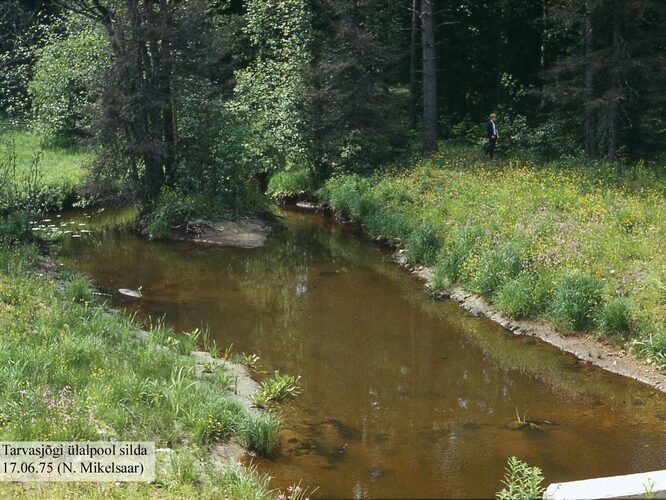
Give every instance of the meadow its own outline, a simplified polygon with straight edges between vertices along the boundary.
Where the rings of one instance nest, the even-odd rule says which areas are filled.
[[[447,148],[443,152],[405,168],[396,167],[368,177],[341,175],[327,181],[317,195],[341,217],[360,222],[369,235],[404,248],[409,263],[433,266],[435,272],[434,287],[442,290],[455,284],[480,294],[504,312],[518,318],[542,318],[551,321],[565,334],[584,331],[598,333],[620,344],[628,345],[649,361],[666,366],[666,186],[666,176],[642,164],[619,169],[604,163],[588,165],[573,159],[544,164],[520,160],[488,161],[463,149]]]

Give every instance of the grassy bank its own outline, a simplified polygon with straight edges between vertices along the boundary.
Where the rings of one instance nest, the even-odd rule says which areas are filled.
[[[146,342],[137,341],[134,334],[139,327],[124,316],[110,314],[95,302],[89,283],[81,277],[69,277],[60,289],[36,265],[40,259],[33,247],[24,245],[0,247],[0,429],[0,441],[114,440],[139,440],[156,441],[156,447],[174,450],[158,454],[158,480],[153,484],[74,483],[46,484],[0,484],[0,497],[68,497],[83,495],[90,497],[197,497],[266,498],[270,495],[266,479],[250,469],[234,467],[220,468],[210,462],[210,448],[234,440],[260,454],[270,454],[274,446],[279,421],[270,413],[252,413],[233,397],[234,381],[221,366],[205,367],[207,374],[202,377],[193,359],[185,355],[197,345],[196,335],[176,335],[165,327],[157,327]]]
[[[368,178],[349,175],[331,178],[318,193],[340,216],[359,221],[371,236],[391,240],[403,246],[410,262],[432,265],[436,272],[435,286],[442,288],[457,284],[478,293],[505,312],[518,318],[539,317],[554,322],[562,332],[595,331],[619,342],[629,342],[638,352],[657,363],[666,365],[666,251],[666,179],[639,166],[619,173],[610,165],[588,166],[571,161],[539,166],[514,160],[490,163],[461,151],[444,153],[405,169],[396,169]]]
[[[63,204],[75,201],[77,190],[83,186],[86,174],[85,165],[94,160],[94,153],[80,148],[69,148],[61,147],[44,142],[44,138],[38,134],[27,129],[0,123],[0,171],[4,179],[9,179],[9,183],[16,188],[12,195],[17,200],[10,200],[21,206],[30,204],[30,209],[49,210],[61,209]],[[3,192],[2,206],[7,206],[7,193]]]

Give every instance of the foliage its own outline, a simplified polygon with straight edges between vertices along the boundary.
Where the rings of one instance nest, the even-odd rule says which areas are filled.
[[[267,194],[275,199],[281,199],[293,197],[312,192],[314,188],[311,171],[305,170],[286,170],[275,173],[271,178],[268,185]]]
[[[93,27],[85,27],[78,31],[52,37],[44,48],[38,51],[32,79],[29,88],[34,113],[38,128],[42,133],[66,144],[90,132],[90,107],[93,103],[93,91],[100,86],[96,82],[110,66],[111,56],[107,38],[100,30]]]
[[[277,434],[281,422],[279,418],[272,413],[260,413],[252,415],[243,421],[240,431],[240,439],[244,446],[253,451],[265,456],[270,456],[275,450],[277,443]]]
[[[541,469],[537,467],[531,466],[515,457],[510,457],[507,463],[506,472],[502,483],[506,486],[496,494],[499,500],[532,500],[541,498],[545,489],[542,485],[544,478]]]
[[[519,245],[514,242],[509,242],[489,249],[480,256],[477,269],[474,270],[473,285],[474,289],[484,295],[491,296],[508,280],[516,277],[523,270],[523,259]]]
[[[311,15],[307,2],[303,0],[249,0],[245,17],[246,33],[256,53],[254,61],[247,67],[236,72],[235,98],[232,104],[239,117],[249,125],[249,133],[245,138],[250,154],[265,172],[287,169],[307,169],[310,162],[309,114],[308,103],[309,82],[306,77],[306,68],[310,61]]]
[[[533,317],[544,311],[548,298],[548,291],[544,289],[544,283],[535,276],[527,274],[522,274],[504,283],[499,290],[497,294],[497,305],[504,312],[518,318],[524,318]]]
[[[409,263],[414,264],[418,263],[431,264],[434,262],[441,243],[436,229],[432,223],[425,222],[416,229],[409,237],[406,243],[406,256]]]

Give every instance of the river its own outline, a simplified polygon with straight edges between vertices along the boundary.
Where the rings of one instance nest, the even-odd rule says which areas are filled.
[[[183,242],[149,242],[117,226],[123,215],[110,212],[65,214],[61,220],[74,222],[91,231],[73,239],[69,233],[59,245],[58,260],[67,267],[89,274],[98,288],[112,296],[111,302],[147,322],[161,318],[178,330],[208,328],[222,350],[231,345],[234,352],[257,353],[261,362],[259,377],[275,371],[301,376],[302,395],[280,406],[284,424],[277,457],[252,461],[274,478],[273,485],[280,488],[301,480],[303,485],[319,486],[318,495],[331,498],[489,497],[499,489],[507,457],[514,455],[543,469],[548,482],[666,469],[666,399],[663,394],[632,380],[589,366],[536,339],[516,336],[484,318],[473,317],[452,302],[429,299],[422,283],[396,265],[387,251],[360,236],[355,230],[311,214],[275,209],[283,224],[273,231],[266,246],[256,249],[219,248]],[[125,299],[116,292],[120,288],[142,289],[142,300]],[[517,428],[518,417],[541,425]]]

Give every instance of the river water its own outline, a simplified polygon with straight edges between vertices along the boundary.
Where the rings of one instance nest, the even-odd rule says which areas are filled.
[[[136,313],[141,320],[162,318],[179,331],[207,327],[223,350],[231,344],[234,352],[256,353],[261,361],[259,376],[276,371],[301,376],[302,395],[280,407],[284,422],[277,457],[252,461],[275,479],[272,486],[283,487],[297,482],[319,488],[317,495],[335,498],[489,497],[499,489],[507,457],[514,455],[542,468],[548,482],[666,469],[666,397],[644,385],[579,362],[538,340],[515,336],[486,319],[473,317],[450,301],[438,302],[427,297],[423,284],[393,263],[388,253],[353,230],[310,214],[279,210],[282,226],[273,231],[266,246],[258,249],[217,248],[182,242],[149,242],[116,227],[123,215],[109,212],[67,215],[62,218],[93,231],[73,239],[69,233],[60,244],[59,260],[68,267],[87,273],[101,290],[112,295],[111,303]],[[145,297],[139,301],[124,299],[116,292],[120,288],[141,289]],[[518,428],[517,416],[541,425]]]

